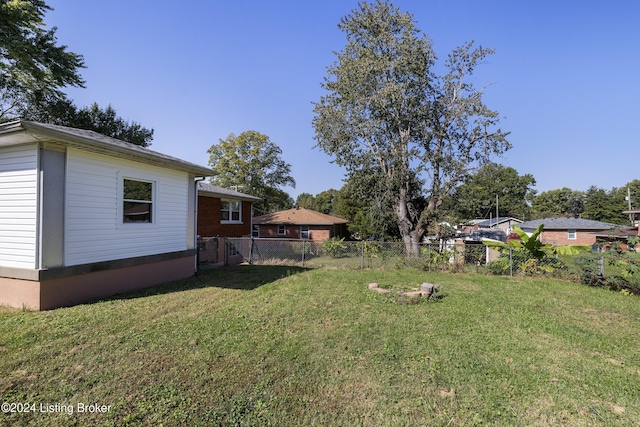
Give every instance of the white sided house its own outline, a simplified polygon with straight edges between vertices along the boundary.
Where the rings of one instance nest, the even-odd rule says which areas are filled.
[[[209,169],[90,131],[26,121],[0,124],[0,304],[39,310],[50,309],[126,292],[192,276],[197,268],[196,251],[197,181],[215,173]]]

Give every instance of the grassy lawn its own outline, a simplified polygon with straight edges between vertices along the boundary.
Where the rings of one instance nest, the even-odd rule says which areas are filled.
[[[619,293],[556,280],[420,272],[416,270],[331,270],[278,266],[245,266],[202,271],[196,278],[101,302],[46,312],[28,312],[0,307],[0,402],[35,403],[37,413],[0,413],[0,425],[125,425],[422,426],[458,426],[481,425],[510,426],[640,426],[640,299]],[[422,302],[370,292],[368,282],[405,290],[426,281],[440,285],[440,298]],[[78,403],[111,405],[107,413],[77,413]],[[51,413],[40,413],[40,405],[71,405],[73,414],[54,407]]]

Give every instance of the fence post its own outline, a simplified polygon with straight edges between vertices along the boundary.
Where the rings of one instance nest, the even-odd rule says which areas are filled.
[[[304,267],[305,255],[305,245],[306,241],[304,239],[302,242],[302,267]]]
[[[223,255],[224,266],[228,266],[229,264],[229,243],[227,238],[223,238],[223,248],[224,257]]]
[[[364,269],[365,248],[365,243],[364,241],[365,240],[361,241],[361,269]]]
[[[601,257],[597,259],[598,273],[598,274],[600,277],[604,277],[604,259],[605,258]]]
[[[510,246],[509,250],[510,268],[510,276],[513,276],[513,260],[512,253],[512,249]]]

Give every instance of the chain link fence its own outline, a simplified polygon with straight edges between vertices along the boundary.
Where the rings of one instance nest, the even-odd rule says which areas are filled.
[[[312,267],[331,267],[343,269],[418,267],[428,270],[447,271],[453,265],[478,267],[485,265],[489,260],[487,248],[482,244],[466,245],[457,248],[453,245],[421,244],[417,256],[408,257],[404,243],[400,242],[358,241],[345,241],[333,239],[322,242],[302,240],[244,238],[224,238],[228,252],[227,259],[236,254],[241,257],[242,261],[254,264],[293,265]]]
[[[608,251],[604,252],[585,251],[572,255],[554,255],[540,260],[532,257],[527,252],[505,249],[498,251],[477,243],[450,242],[446,244],[421,244],[418,256],[408,256],[403,242],[357,241],[345,241],[333,239],[323,242],[304,240],[247,238],[211,238],[200,244],[200,262],[227,264],[247,263],[267,265],[292,265],[316,268],[357,269],[387,269],[412,267],[430,271],[455,272],[477,272],[498,275],[552,277],[640,293],[640,254],[633,252]]]
[[[597,286],[601,286],[636,294],[640,294],[640,254],[632,251],[624,251],[610,250],[602,252],[596,250],[579,252],[574,254],[569,254],[548,256],[542,259],[536,259],[527,252],[506,249],[502,249],[496,259],[487,265],[487,269],[491,274],[518,276],[542,276],[559,278]]]

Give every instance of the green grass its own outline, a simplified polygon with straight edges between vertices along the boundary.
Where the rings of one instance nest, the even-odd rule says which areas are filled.
[[[245,266],[202,271],[192,279],[96,303],[44,312],[32,312],[0,308],[0,402],[76,405],[81,402],[111,405],[110,412],[100,414],[30,413],[0,413],[0,425],[134,425],[413,426],[485,426],[640,426],[640,301],[637,297],[557,280],[429,273],[412,270],[314,270],[282,266]],[[424,301],[374,293],[366,287],[371,282],[397,289],[416,287],[425,280],[441,287],[439,299]]]

